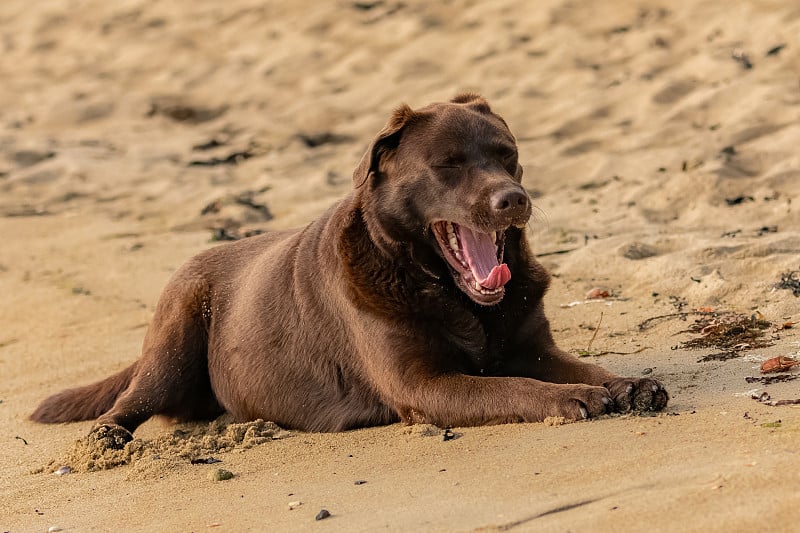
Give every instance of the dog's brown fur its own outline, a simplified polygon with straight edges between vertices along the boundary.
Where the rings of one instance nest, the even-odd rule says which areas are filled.
[[[519,421],[540,421],[551,415],[579,419],[615,411],[663,409],[669,397],[659,382],[649,379],[622,378],[563,352],[554,344],[541,302],[550,278],[528,249],[524,227],[530,215],[530,202],[522,187],[515,140],[505,123],[478,94],[461,94],[448,103],[433,104],[418,110],[400,106],[370,146],[354,174],[354,192],[302,230],[269,233],[220,246],[197,255],[176,272],[161,296],[139,360],[125,370],[95,384],[62,392],[43,401],[31,419],[48,423],[97,418],[98,425],[131,431],[155,414],[184,420],[210,418],[227,411],[238,421],[268,419],[288,428],[312,431],[335,431],[399,421],[432,423],[442,426],[466,426]],[[452,221],[485,233],[505,229],[504,258],[512,276],[498,296],[468,295],[444,257],[431,225],[438,221]]]

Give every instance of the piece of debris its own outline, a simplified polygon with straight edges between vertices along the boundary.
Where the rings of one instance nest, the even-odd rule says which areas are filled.
[[[766,52],[766,56],[775,56],[779,54],[787,45],[785,43],[781,43],[771,48]]]
[[[775,289],[784,289],[791,290],[794,296],[800,297],[800,270],[795,270],[780,275],[782,280],[775,285]]]
[[[800,405],[800,398],[796,399],[778,400],[771,400],[769,393],[765,392],[760,393],[762,394],[752,393],[751,398],[763,404],[772,406],[795,405]]]
[[[678,296],[674,295],[670,295],[668,298],[670,303],[678,312],[682,312],[683,308],[689,305],[685,298]]]
[[[565,304],[560,304],[559,307],[564,308],[571,308],[580,305],[598,303],[602,303],[606,306],[612,307],[614,302],[625,302],[630,300],[630,298],[623,297],[607,296],[609,297],[602,298],[582,300],[573,301]]]
[[[800,378],[800,374],[778,374],[780,375],[768,376],[748,376],[744,378],[747,383],[760,383],[764,385],[769,385],[775,383],[785,382],[792,381],[796,379]]]
[[[210,457],[206,458],[196,458],[191,460],[190,462],[192,465],[205,464],[213,464],[222,462],[221,460],[213,457]]]
[[[302,502],[300,501],[293,501],[288,503],[288,507],[290,511],[295,509],[302,505]]]
[[[760,371],[763,373],[779,372],[787,370],[797,365],[800,365],[800,360],[787,356],[779,356],[768,359],[761,364]]]
[[[594,329],[593,334],[587,345],[586,352],[590,352],[591,348],[591,346],[597,335],[599,331],[602,321],[604,314],[605,313],[601,312],[598,320],[597,324]]]
[[[317,514],[315,517],[316,522],[317,521],[325,519],[331,516],[331,514],[328,510],[324,509],[321,509]]]
[[[576,350],[574,352],[577,356],[582,357],[594,357],[608,355],[631,355],[640,353],[648,349],[653,349],[649,346],[644,346],[635,350],[627,352],[615,351],[608,350],[600,351]]]
[[[752,69],[753,65],[749,58],[748,54],[741,49],[737,48],[732,51],[731,57],[736,61],[746,70]]]
[[[450,428],[446,428],[443,433],[443,441],[448,441],[453,440],[457,438],[457,435]]]
[[[742,195],[730,198],[725,198],[725,201],[728,206],[735,206],[741,204],[746,201],[750,202],[754,201],[754,197],[750,196]]]
[[[738,358],[743,355],[735,351],[726,351],[724,352],[718,352],[714,353],[704,356],[697,360],[698,363],[704,362],[715,361],[726,361],[731,359]]]
[[[53,472],[54,475],[61,476],[66,475],[72,473],[72,468],[69,466],[64,465],[57,469]]]
[[[596,287],[591,289],[586,293],[585,297],[587,300],[596,299],[601,299],[608,298],[610,295],[609,291],[601,288]]]
[[[24,445],[28,445],[28,444],[27,440],[19,436],[15,436],[15,439],[20,440],[22,441]]]
[[[757,230],[756,231],[756,236],[759,237],[769,233],[777,233],[778,231],[778,227],[777,225],[773,225],[771,226],[763,226]]]
[[[207,166],[230,165],[237,165],[255,155],[253,151],[249,150],[242,150],[233,152],[226,156],[221,158],[217,157],[213,157],[208,159],[203,159],[193,160],[188,163],[188,166]]]

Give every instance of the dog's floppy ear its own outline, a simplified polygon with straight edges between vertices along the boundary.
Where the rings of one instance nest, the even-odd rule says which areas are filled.
[[[386,153],[397,147],[403,128],[417,115],[407,104],[401,104],[393,113],[390,119],[372,142],[353,173],[353,183],[355,188],[361,187],[368,179],[370,175],[378,172],[380,159]]]

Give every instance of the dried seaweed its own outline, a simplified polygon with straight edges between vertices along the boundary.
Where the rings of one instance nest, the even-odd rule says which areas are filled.
[[[781,281],[776,284],[774,288],[781,289],[786,289],[791,290],[794,296],[800,297],[800,270],[794,270],[781,275]]]
[[[689,316],[699,315],[702,316],[718,316],[728,314],[724,312],[716,312],[703,309],[692,311],[684,311],[651,317],[640,323],[638,326],[638,331],[644,331],[660,323],[677,318],[685,322]],[[673,300],[670,296],[670,303],[680,309],[683,307],[678,300]]]
[[[702,357],[696,362],[722,361],[726,361],[730,359],[738,358],[742,356],[742,354],[736,351],[725,351],[713,353]]]
[[[701,348],[715,348],[724,350],[728,352],[736,352],[747,349],[762,348],[772,345],[772,339],[766,337],[765,332],[774,325],[758,314],[750,316],[732,313],[724,315],[714,315],[698,317],[686,331],[700,336],[681,343],[683,347],[692,349]]]
[[[785,382],[792,381],[796,379],[800,378],[800,374],[778,374],[780,375],[768,376],[748,376],[744,378],[747,383],[760,383],[764,385],[769,385],[775,383]]]

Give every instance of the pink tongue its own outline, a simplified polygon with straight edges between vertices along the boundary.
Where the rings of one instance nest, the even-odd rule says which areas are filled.
[[[491,235],[473,231],[463,226],[459,226],[459,232],[461,239],[461,245],[467,262],[474,277],[484,288],[493,289],[503,286],[510,280],[511,276],[509,268],[505,263],[499,264],[497,258],[497,248],[494,243]]]

